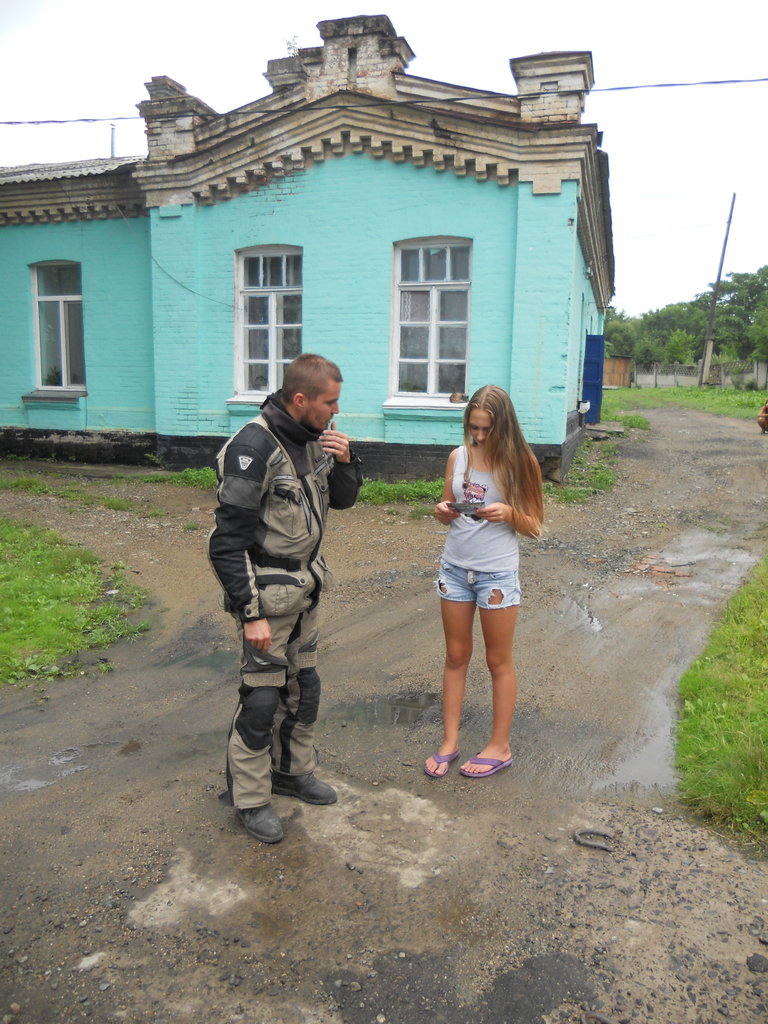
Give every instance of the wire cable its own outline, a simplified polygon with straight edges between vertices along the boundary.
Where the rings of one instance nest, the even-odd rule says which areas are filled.
[[[440,97],[417,99],[369,101],[358,103],[326,105],[321,103],[314,106],[314,110],[365,109],[380,106],[390,107],[454,103],[496,98],[518,99],[517,95],[488,91],[475,91],[470,96]],[[768,76],[742,79],[710,80],[691,82],[653,83],[608,87],[593,87],[587,94],[652,89],[683,88],[763,83],[768,81]],[[58,124],[91,123],[107,123],[117,121],[144,120],[140,115],[93,118],[49,119],[0,121],[0,126],[37,126]],[[207,116],[213,119],[227,114],[212,114]],[[269,111],[269,116],[273,116],[274,112]]]

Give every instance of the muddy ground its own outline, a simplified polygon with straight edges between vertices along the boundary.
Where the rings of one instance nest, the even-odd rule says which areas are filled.
[[[445,528],[400,506],[332,513],[326,549],[338,583],[326,599],[320,666],[324,683],[319,774],[339,789],[339,804],[321,808],[275,797],[287,838],[274,848],[251,841],[222,803],[225,734],[234,708],[236,650],[203,553],[214,499],[203,492],[112,479],[99,467],[35,467],[78,477],[78,485],[95,493],[131,497],[144,516],[12,491],[0,491],[0,514],[47,525],[118,563],[149,592],[150,633],[109,650],[112,672],[98,672],[100,652],[89,656],[82,676],[0,694],[0,779],[4,907],[0,961],[0,1017],[35,1024],[87,1020],[133,1024],[520,1024],[765,1022],[768,1016],[768,874],[760,852],[738,848],[690,816],[677,802],[671,754],[678,677],[700,650],[724,604],[768,544],[767,440],[754,423],[674,410],[648,412],[652,427],[619,440],[617,487],[582,507],[547,503],[545,538],[522,548],[523,602],[516,641],[520,697],[513,732],[514,766],[488,780],[428,779],[421,766],[440,736],[438,700],[443,643],[432,579]],[[482,746],[489,727],[489,683],[479,644],[467,694],[461,749],[469,755]],[[576,845],[572,835],[580,827],[606,830],[608,851]],[[26,473],[24,464],[5,463],[3,473]]]

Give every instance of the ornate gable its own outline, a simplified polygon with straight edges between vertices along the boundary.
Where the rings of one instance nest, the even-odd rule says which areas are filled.
[[[256,189],[278,177],[303,171],[317,162],[356,153],[494,181],[503,186],[529,180],[537,192],[559,191],[562,180],[582,179],[586,151],[597,146],[596,128],[580,124],[584,95],[593,82],[589,53],[542,55],[511,62],[522,87],[520,96],[490,93],[408,76],[404,71],[414,53],[385,16],[362,16],[318,23],[324,46],[299,50],[296,55],[269,62],[266,76],[273,90],[270,96],[219,116],[169,78],[155,78],[147,85],[151,98],[138,106],[147,123],[149,158],[137,171],[150,206],[195,202],[213,203]]]

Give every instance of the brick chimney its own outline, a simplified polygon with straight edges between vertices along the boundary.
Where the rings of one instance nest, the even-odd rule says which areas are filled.
[[[274,91],[303,84],[306,100],[312,100],[341,91],[363,92],[378,96],[395,96],[395,89],[392,76],[403,72],[414,55],[404,38],[398,37],[388,17],[380,16],[360,16],[319,22],[317,27],[323,41],[323,46],[299,49],[297,56],[270,61],[265,76]]]
[[[148,143],[148,156],[150,160],[168,160],[178,155],[195,151],[194,129],[205,118],[216,115],[215,111],[200,100],[188,94],[184,86],[166,76],[154,76],[149,83],[144,83],[151,98],[136,105],[141,115],[145,120]]]
[[[518,87],[518,96],[521,106],[521,117],[523,121],[543,123],[580,123],[586,95],[594,84],[594,79],[591,53],[587,51],[546,53],[511,59],[510,66]]]

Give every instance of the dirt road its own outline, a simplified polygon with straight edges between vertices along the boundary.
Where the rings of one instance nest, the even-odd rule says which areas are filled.
[[[675,801],[671,746],[677,679],[702,646],[726,600],[768,545],[767,440],[753,423],[666,409],[648,414],[652,428],[620,440],[618,486],[584,506],[547,505],[545,538],[522,549],[524,596],[516,644],[520,693],[513,733],[514,767],[488,780],[428,779],[420,767],[439,737],[440,625],[431,580],[445,533],[431,516],[414,518],[404,506],[333,512],[326,548],[338,585],[327,598],[320,668],[324,683],[319,774],[339,788],[339,804],[314,808],[276,797],[287,838],[271,849],[251,841],[222,805],[224,740],[235,699],[235,644],[204,558],[204,538],[212,520],[212,495],[121,481],[71,466],[81,488],[126,497],[164,514],[142,516],[18,492],[0,491],[0,514],[52,526],[127,569],[151,593],[149,635],[111,650],[112,673],[88,669],[82,677],[0,693],[0,788],[5,816],[1,842],[5,904],[0,965],[0,1016],[34,1024],[123,1021],[129,1024],[578,1024],[589,1021],[695,1024],[764,1022],[768,1017],[768,876],[765,860],[738,850],[689,818]],[[468,689],[461,748],[468,754],[482,747],[489,725],[489,680],[478,653]],[[572,833],[582,827],[610,832],[606,850],[576,845]]]

